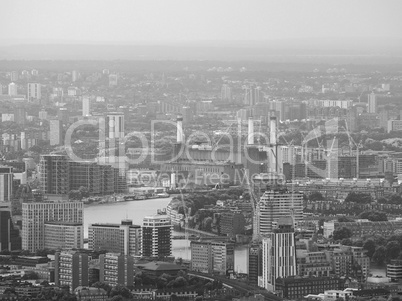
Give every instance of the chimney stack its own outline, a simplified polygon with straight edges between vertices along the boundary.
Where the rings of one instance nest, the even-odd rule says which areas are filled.
[[[253,145],[254,143],[254,122],[252,118],[249,118],[248,123],[248,145]]]
[[[184,139],[183,128],[183,117],[181,116],[177,116],[177,142],[178,144],[182,144]]]

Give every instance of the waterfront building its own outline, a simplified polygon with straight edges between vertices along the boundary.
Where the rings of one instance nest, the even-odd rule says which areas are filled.
[[[66,250],[75,249],[79,249],[83,248],[83,240],[84,236],[83,225],[82,223],[67,222],[59,221],[50,221],[44,223],[44,235],[45,241],[44,243],[45,249],[54,250],[59,250],[61,249]]]
[[[69,222],[83,224],[83,203],[76,201],[48,201],[44,202],[22,203],[22,249],[32,252],[36,252],[37,250],[41,250],[45,248],[45,222],[57,221],[60,222]]]
[[[195,271],[206,273],[217,273],[222,275],[226,275],[234,269],[234,244],[229,242],[209,241],[191,241],[191,269]]]
[[[112,224],[98,223],[89,225],[88,230],[88,249],[95,251],[105,250],[112,253],[116,253],[133,256],[141,256],[142,233],[141,226],[132,224],[132,220],[122,220],[120,224]]]
[[[41,189],[44,194],[67,195],[70,190],[70,181],[69,177],[70,173],[70,165],[67,156],[61,155],[50,154],[48,155],[42,155],[40,159],[39,166],[40,179]]]
[[[147,257],[160,257],[171,256],[172,252],[172,235],[173,227],[170,218],[166,215],[154,215],[144,217],[142,231],[142,256]]]

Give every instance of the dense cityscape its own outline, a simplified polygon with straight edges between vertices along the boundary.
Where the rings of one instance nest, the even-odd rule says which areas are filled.
[[[142,41],[143,36],[117,30],[108,36],[103,24],[116,26],[131,14],[105,0],[111,12],[100,7],[51,4],[39,5],[43,11],[54,5],[60,5],[60,16],[73,12],[86,17],[98,10],[102,22],[75,28],[73,15],[69,15],[65,38],[58,32],[52,35],[54,14],[40,26],[32,21],[32,40],[41,27],[49,42],[21,43],[4,41],[10,36],[0,32],[0,266],[0,300],[126,301],[131,300],[178,301],[270,301],[293,300],[324,301],[400,301],[402,293],[402,90],[401,47],[372,40],[372,49],[354,39],[352,33],[375,38],[375,28],[347,33],[338,21],[345,11],[332,10],[337,23],[323,28],[346,42],[344,46],[336,39],[320,44],[301,36],[293,44],[278,40],[277,45],[264,44],[268,33],[250,37],[243,35],[258,32],[256,11],[242,21],[234,18],[213,42],[215,27],[199,42],[155,43],[160,35],[168,35],[171,24],[162,22],[162,15],[145,14],[158,25],[153,30],[151,22],[142,28],[152,42],[124,45],[112,35]],[[179,36],[187,25],[190,31],[199,28],[179,8],[187,4],[165,8],[171,14],[184,19],[176,29]],[[251,30],[237,31],[232,43],[229,27],[247,20],[256,22]],[[378,22],[378,30],[393,28],[397,17]],[[315,5],[306,0],[306,17],[321,14],[311,10]],[[313,34],[322,35],[318,19],[310,29]],[[9,4],[11,15],[20,15],[19,4]],[[209,29],[200,18],[203,5],[197,13],[187,12]],[[67,33],[78,39],[88,39],[89,43],[71,42]],[[286,35],[289,23],[277,27]],[[99,37],[87,28],[99,26]],[[361,7],[368,14],[377,14],[371,8]],[[203,14],[215,6],[208,1]],[[21,32],[15,39],[25,39]],[[283,38],[280,33],[270,38]]]

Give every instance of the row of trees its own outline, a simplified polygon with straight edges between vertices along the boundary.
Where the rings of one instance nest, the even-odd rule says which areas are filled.
[[[378,264],[388,263],[393,259],[402,259],[402,234],[397,234],[389,237],[385,238],[379,235],[375,236],[369,236],[360,238],[353,240],[348,238],[341,240],[341,243],[345,245],[363,247],[367,251],[366,255],[370,257],[372,261]]]

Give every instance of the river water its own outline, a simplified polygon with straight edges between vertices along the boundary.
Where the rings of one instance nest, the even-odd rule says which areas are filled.
[[[166,208],[172,198],[159,198],[157,199],[140,200],[134,201],[100,204],[85,205],[84,212],[84,236],[88,238],[88,225],[95,223],[120,223],[122,219],[131,219],[133,224],[142,225],[143,218],[148,215],[156,214],[158,209],[162,209]],[[172,240],[172,252],[173,256],[182,258],[187,260],[191,260],[190,241],[182,239],[184,240]],[[243,246],[235,248],[235,271],[242,273],[247,273],[248,266],[247,268],[248,257],[247,248]]]

